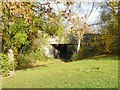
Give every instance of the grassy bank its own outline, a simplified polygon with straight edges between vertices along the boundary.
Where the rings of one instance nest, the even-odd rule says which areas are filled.
[[[112,57],[107,57],[103,58],[95,58],[84,60],[74,62],[66,63],[62,62],[51,64],[44,65],[34,68],[30,68],[22,70],[18,70],[14,76],[7,78],[3,78],[2,81],[3,88],[113,88],[118,87],[118,61],[116,58]]]

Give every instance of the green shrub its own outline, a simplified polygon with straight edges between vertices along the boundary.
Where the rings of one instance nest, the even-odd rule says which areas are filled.
[[[27,54],[19,54],[17,58],[17,65],[16,69],[21,69],[29,66],[30,62],[31,63],[29,58]]]
[[[33,51],[29,54],[30,61],[32,62],[39,61],[43,61],[47,60],[47,57],[46,57],[42,48],[38,48],[37,50]]]
[[[96,50],[94,49],[88,49],[87,46],[83,45],[82,47],[81,45],[80,51],[78,53],[74,53],[71,58],[70,61],[82,60],[82,59],[94,56],[96,55]]]
[[[16,69],[21,69],[29,67],[31,67],[32,64],[37,62],[38,61],[44,61],[48,59],[45,55],[42,48],[39,48],[34,51],[32,50],[31,52],[24,54],[19,54],[17,58],[17,65]]]
[[[4,77],[8,76],[10,71],[14,70],[16,65],[15,66],[15,62],[10,62],[7,55],[5,54],[0,54],[0,62],[2,66],[2,76]]]
[[[75,61],[79,59],[79,57],[78,53],[74,53],[70,59],[70,61]]]

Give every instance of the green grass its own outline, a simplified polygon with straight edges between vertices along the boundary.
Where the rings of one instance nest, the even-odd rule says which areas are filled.
[[[45,65],[47,66],[42,66],[34,68],[29,68],[25,70],[18,70],[14,76],[7,78],[3,78],[2,81],[3,88],[118,88],[118,60],[113,60],[117,58],[108,57],[104,57],[106,58],[96,58],[84,60],[68,63],[61,62],[53,64]]]

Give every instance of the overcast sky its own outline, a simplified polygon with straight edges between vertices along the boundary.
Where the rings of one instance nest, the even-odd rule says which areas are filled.
[[[73,11],[76,12],[77,12],[78,8],[79,8],[79,13],[80,11],[79,16],[82,17],[87,13],[90,12],[91,8],[92,10],[92,4],[94,3],[90,2],[92,3],[85,2],[81,4],[80,8],[78,7],[79,6],[75,4],[72,8]],[[97,7],[96,3],[97,5],[96,1],[95,3],[94,1],[95,5],[91,14],[87,21],[88,24],[93,24],[99,22],[100,18],[99,19],[100,15],[100,7]],[[64,9],[65,7],[65,6],[61,4],[57,6],[59,6],[59,8]],[[56,5],[52,5],[55,10],[57,11],[58,9]],[[71,26],[69,26],[68,29],[69,30]]]
[[[92,6],[93,2],[86,2],[82,3],[80,7],[78,7],[78,3],[80,3],[80,0],[75,0],[78,2],[72,6],[74,7],[71,7],[74,13],[76,13],[79,8],[79,13],[80,11],[79,16],[82,17],[87,13],[91,11],[90,10],[92,9]],[[88,24],[92,24],[97,23],[100,19],[99,20],[100,14],[100,9],[101,8],[97,7],[98,2],[94,2],[94,8],[88,20],[87,21]],[[63,10],[62,9],[64,10],[66,7],[62,4],[58,4],[58,6],[55,4],[51,4],[52,8],[53,6],[54,12],[55,10],[57,14],[58,8],[59,6],[59,9]],[[39,2],[44,3],[45,0],[38,0]],[[68,27],[68,28],[69,29],[71,26]],[[65,22],[64,23],[65,25]]]

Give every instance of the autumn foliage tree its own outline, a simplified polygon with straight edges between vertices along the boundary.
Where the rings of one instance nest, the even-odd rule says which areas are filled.
[[[30,56],[28,56],[31,51],[33,55],[37,52],[37,50],[39,51],[39,55],[34,55],[35,57],[34,58],[39,56],[42,60],[44,56],[44,55],[41,49],[43,48],[36,47],[33,43],[35,42],[36,38],[40,38],[40,39],[44,40],[44,37],[40,36],[38,36],[38,32],[46,33],[49,35],[55,35],[55,36],[60,34],[62,30],[62,27],[60,21],[60,17],[58,17],[50,11],[49,8],[44,8],[46,7],[44,6],[48,4],[43,5],[41,3],[29,2],[2,2],[1,5],[2,12],[1,13],[1,19],[0,23],[2,23],[1,25],[3,37],[2,35],[2,53],[7,55],[7,54],[10,48],[11,49],[14,51],[15,61],[16,63],[17,61],[17,65],[21,63],[24,63],[24,65],[29,65],[29,61],[31,60],[27,58]],[[43,44],[41,40],[40,45],[42,45]],[[25,58],[27,61],[27,62],[24,60]]]
[[[37,34],[39,30],[49,34],[50,35],[58,35],[62,30],[63,29],[60,23],[60,17],[58,17],[53,13],[49,10],[52,8],[46,8],[44,7],[49,5],[49,3],[41,4],[42,3],[26,2],[10,2],[4,3],[3,1],[2,6],[2,8],[3,12],[2,21],[4,25],[3,34],[3,52],[7,52],[12,46],[15,50],[14,50],[16,53],[17,55],[17,52],[22,52],[26,51],[25,47],[27,48],[28,44],[29,46],[37,36]]]
[[[110,3],[105,3],[106,8],[102,8],[101,19],[101,25],[100,23],[101,28],[100,31],[102,35],[101,39],[102,37],[102,42],[104,46],[104,52],[110,54],[118,54],[119,47],[119,43],[120,43],[118,38],[120,33],[118,26],[119,14],[118,9],[119,3],[117,2],[108,2]],[[107,9],[107,14],[106,12]]]
[[[84,2],[77,3],[75,0],[68,0],[58,1],[57,0],[49,2],[49,6],[51,6],[50,3],[51,3],[56,6],[57,10],[55,12],[54,10],[54,14],[56,12],[63,17],[65,22],[66,20],[69,24],[67,25],[72,24],[72,26],[70,30],[69,31],[74,34],[75,32],[76,34],[78,39],[78,43],[77,52],[79,52],[80,48],[81,41],[83,37],[83,36],[87,31],[88,33],[91,28],[87,23],[87,21],[92,12],[94,7],[94,2],[91,6],[91,10],[88,11],[90,12],[85,12],[87,13],[83,15],[85,16],[80,16],[81,3],[82,5]],[[63,8],[61,9],[60,7],[62,4]],[[75,11],[72,9],[77,8]],[[66,26],[68,26],[63,25],[67,28]],[[93,32],[92,30],[91,32]]]

